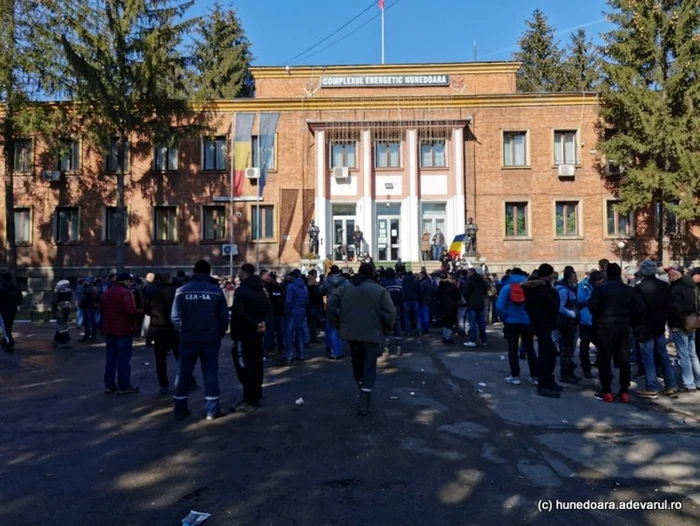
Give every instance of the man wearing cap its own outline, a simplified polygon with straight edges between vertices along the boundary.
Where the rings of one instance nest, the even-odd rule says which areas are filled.
[[[106,354],[106,361],[104,381],[106,393],[131,394],[139,392],[139,388],[132,385],[130,377],[131,371],[130,363],[133,346],[133,337],[136,330],[136,323],[139,312],[136,306],[134,296],[129,287],[134,278],[128,273],[121,273],[116,276],[116,282],[102,294],[101,302],[102,318],[102,331],[105,336]],[[115,384],[115,373],[118,379]]]
[[[554,287],[556,277],[553,267],[545,262],[538,269],[536,277],[532,276],[521,284],[525,295],[525,307],[538,342],[537,370],[538,374],[537,391],[538,395],[551,398],[560,398],[563,388],[555,381],[553,373],[556,365],[556,352],[551,333],[557,328],[560,303],[560,298]]]
[[[197,360],[200,358],[205,391],[206,420],[212,420],[222,415],[219,402],[218,357],[222,338],[226,334],[229,317],[227,301],[220,287],[210,280],[211,266],[206,260],[200,260],[195,264],[190,282],[177,290],[171,313],[172,324],[179,333],[180,356],[179,363],[180,367],[175,381],[174,406],[175,419],[181,420],[189,416],[188,397],[190,382]]]
[[[630,401],[629,388],[631,377],[630,352],[630,328],[640,323],[646,310],[644,302],[637,289],[626,285],[622,282],[622,269],[617,263],[610,263],[607,268],[607,282],[593,289],[589,304],[599,343],[597,362],[602,390],[595,395],[596,399],[606,402],[612,402],[616,399],[626,404]],[[611,360],[616,355],[618,359],[620,390],[615,398],[611,391],[612,378]]]
[[[352,357],[353,375],[360,391],[360,400],[357,411],[360,416],[366,416],[371,410],[371,394],[376,378],[376,364],[385,336],[391,332],[396,318],[396,311],[389,292],[374,280],[374,266],[368,263],[362,263],[358,275],[353,278],[350,285],[339,288],[328,299],[328,314],[331,324],[338,328],[340,338],[349,343]]]
[[[634,327],[634,335],[639,344],[646,376],[646,388],[635,392],[635,396],[648,399],[658,399],[657,368],[655,364],[655,355],[661,359],[664,371],[665,394],[671,398],[677,398],[675,375],[667,351],[667,342],[665,336],[665,330],[668,317],[670,294],[670,285],[656,278],[658,267],[654,261],[647,260],[642,263],[639,270],[641,281],[636,285],[636,289],[642,298],[646,308],[642,322]]]
[[[691,275],[685,275],[683,267],[676,264],[665,268],[671,283],[670,306],[668,323],[677,352],[682,374],[683,386],[679,387],[678,392],[696,392],[700,387],[700,361],[695,351],[695,327],[687,327],[687,317],[693,314],[697,314],[700,309],[700,301],[696,284]]]

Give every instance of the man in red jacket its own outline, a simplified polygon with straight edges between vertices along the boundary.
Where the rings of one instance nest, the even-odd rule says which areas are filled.
[[[105,384],[105,393],[130,394],[139,392],[139,388],[131,385],[130,379],[131,369],[130,362],[132,354],[133,336],[136,330],[136,324],[138,313],[133,293],[128,287],[133,278],[129,273],[118,274],[115,284],[104,292],[101,299],[102,319],[102,331],[106,339],[106,363],[104,380]],[[118,378],[115,384],[115,373]]]

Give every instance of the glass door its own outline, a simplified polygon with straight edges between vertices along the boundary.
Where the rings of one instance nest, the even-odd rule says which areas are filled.
[[[334,237],[333,254],[334,260],[341,261],[356,257],[352,236],[355,229],[355,219],[346,217],[334,217],[333,223],[334,229]]]
[[[393,216],[379,216],[377,219],[377,242],[378,246],[377,257],[377,261],[396,261],[400,256],[400,218]]]

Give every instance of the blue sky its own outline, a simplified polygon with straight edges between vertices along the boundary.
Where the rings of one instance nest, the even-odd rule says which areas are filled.
[[[561,33],[557,37],[568,41],[571,29],[585,25],[590,36],[599,41],[599,34],[608,30],[610,25],[602,20],[607,6],[605,0],[587,0],[578,2],[515,0],[386,0],[386,63],[472,61],[474,54],[473,44],[477,42],[479,60],[509,60],[524,26],[524,22],[536,7],[542,9],[553,26]],[[309,48],[370,6],[371,0],[227,0],[238,12],[253,47],[254,65],[347,64],[381,63],[380,18],[369,20],[380,12],[377,5],[345,29],[304,56],[290,62],[293,57]],[[203,14],[212,3],[208,0],[197,0],[192,15]],[[336,44],[322,50],[366,22],[365,26]]]

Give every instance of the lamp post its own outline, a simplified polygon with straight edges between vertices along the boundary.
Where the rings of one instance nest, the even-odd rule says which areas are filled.
[[[626,246],[626,242],[623,240],[621,240],[617,242],[617,246],[619,250],[620,260],[620,266],[622,269],[623,265],[623,252]]]

